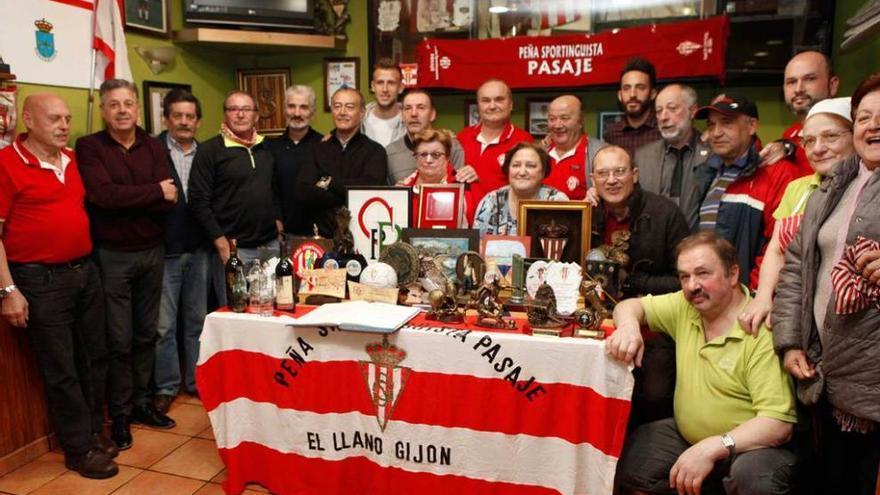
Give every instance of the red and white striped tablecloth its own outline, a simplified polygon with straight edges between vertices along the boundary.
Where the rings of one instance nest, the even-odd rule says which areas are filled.
[[[418,319],[383,341],[379,335],[284,326],[289,317],[262,317],[247,314],[213,313],[206,318],[196,379],[227,472],[226,493],[239,494],[247,482],[258,482],[277,494],[356,495],[502,494],[507,495],[610,494],[618,455],[622,447],[634,381],[627,367],[606,357],[602,341],[543,337],[455,328]]]

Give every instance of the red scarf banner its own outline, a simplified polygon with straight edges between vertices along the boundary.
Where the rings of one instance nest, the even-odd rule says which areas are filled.
[[[706,77],[723,78],[726,47],[729,31],[729,20],[725,15],[707,19],[665,24],[647,25],[604,32],[598,34],[477,40],[424,40],[417,49],[419,69],[418,85],[425,88],[450,88],[474,90],[489,77],[503,79],[512,88],[567,87],[606,85],[618,82],[621,71],[629,59],[637,56],[645,58],[655,65],[659,79]]]

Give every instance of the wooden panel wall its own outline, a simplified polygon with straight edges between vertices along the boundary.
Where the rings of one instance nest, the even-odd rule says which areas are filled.
[[[50,431],[43,386],[30,345],[26,329],[13,328],[0,318],[0,459],[49,435]]]

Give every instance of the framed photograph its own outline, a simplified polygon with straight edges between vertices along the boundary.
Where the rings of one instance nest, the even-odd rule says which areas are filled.
[[[624,112],[620,111],[600,111],[598,117],[598,135],[601,139],[606,129],[620,121],[624,118]]]
[[[419,205],[416,223],[417,228],[458,228],[464,216],[464,184],[458,183],[456,184],[424,184],[420,186]]]
[[[433,259],[442,269],[444,274],[452,280],[456,280],[456,264],[458,256],[468,251],[477,251],[479,247],[479,231],[474,229],[411,229],[403,229],[402,240],[415,247],[420,257]]]
[[[527,236],[493,235],[486,235],[481,237],[480,242],[480,253],[486,261],[488,271],[494,271],[494,273],[503,283],[502,285],[510,286],[512,283],[512,270],[513,256],[518,255],[524,258],[528,258],[531,246],[531,239]]]
[[[354,240],[354,248],[366,258],[369,264],[378,260],[383,248],[401,240],[402,232],[410,226],[412,199],[412,191],[410,187],[387,186],[349,186],[347,204],[352,216],[350,227]]]
[[[542,138],[548,133],[548,107],[551,100],[544,98],[527,98],[526,103],[525,128],[535,139]]]
[[[466,127],[478,125],[480,121],[479,109],[476,100],[472,98],[466,98],[464,101],[464,126]]]
[[[261,134],[270,135],[279,135],[286,130],[285,101],[285,91],[290,84],[291,76],[289,68],[278,68],[274,69],[238,69],[236,72],[237,88],[251,95],[259,108],[256,128]]]
[[[124,8],[125,30],[163,38],[171,38],[169,0],[124,0]]]
[[[163,115],[163,101],[168,92],[174,89],[183,89],[191,91],[191,85],[151,81],[144,81],[143,86],[144,116],[145,130],[150,134],[155,136],[166,130]]]
[[[359,73],[360,59],[357,57],[349,57],[345,58],[326,58],[323,60],[324,78],[324,89],[325,111],[330,111],[330,101],[333,94],[338,90],[344,88],[360,89],[359,78]]]
[[[591,235],[591,205],[585,201],[569,201],[565,202],[541,200],[522,200],[519,205],[518,222],[518,236],[531,236],[531,254],[557,261],[582,263],[590,249]]]

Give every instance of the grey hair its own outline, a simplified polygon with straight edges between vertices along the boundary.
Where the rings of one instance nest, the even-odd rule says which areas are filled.
[[[286,89],[285,95],[285,99],[289,98],[293,95],[298,94],[307,95],[309,105],[312,110],[316,110],[316,95],[314,90],[310,86],[302,85],[292,85]]]
[[[110,79],[104,81],[99,88],[99,96],[103,102],[103,100],[107,93],[117,89],[124,88],[132,91],[136,99],[138,98],[138,91],[136,86],[133,82],[123,79]]]
[[[685,106],[689,107],[697,105],[698,99],[696,91],[690,86],[684,84],[678,83],[671,83],[664,87],[663,90],[670,88],[676,87],[681,91],[685,105]]]

